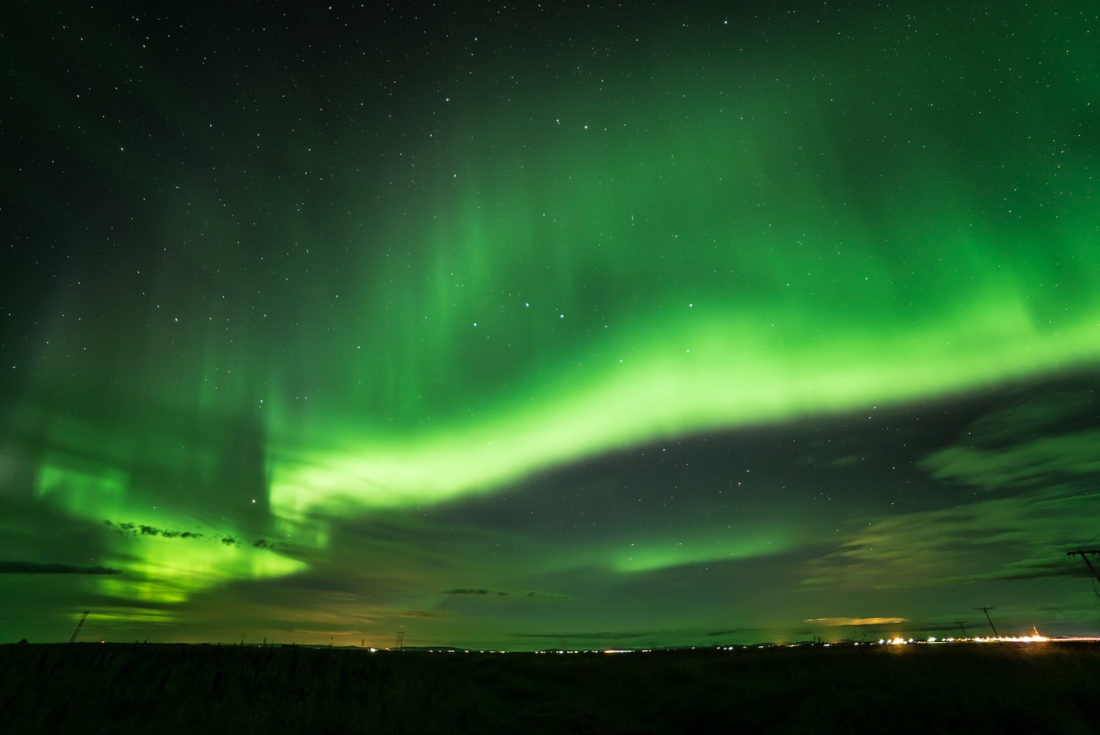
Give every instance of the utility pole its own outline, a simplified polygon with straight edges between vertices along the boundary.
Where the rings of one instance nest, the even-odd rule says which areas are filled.
[[[72,635],[69,640],[69,643],[73,643],[77,637],[86,619],[89,614],[89,611],[83,611],[82,617],[80,619]]]
[[[967,637],[967,633],[964,625],[965,621],[954,621],[954,624],[959,626],[962,633],[962,637],[965,638]]]
[[[1067,552],[1067,556],[1080,556],[1084,561],[1088,568],[1096,579],[1100,582],[1100,573],[1090,560],[1088,555],[1100,555],[1100,548],[1093,548],[1091,549],[1081,549],[1071,550]]]
[[[991,606],[987,605],[986,606],[975,608],[977,610],[982,610],[985,614],[993,632],[995,637],[1000,637],[990,617],[989,612],[990,610],[995,609]]]

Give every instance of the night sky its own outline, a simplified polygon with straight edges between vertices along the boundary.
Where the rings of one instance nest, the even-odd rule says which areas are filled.
[[[1078,634],[1100,630],[1098,586],[1068,549],[1100,545],[1100,15],[1096,2],[831,2],[592,7],[582,3],[473,4],[222,3],[220,7],[9,2],[0,13],[3,92],[0,108],[0,640],[65,641],[86,609],[85,639],[393,644],[495,647],[627,647],[941,635],[986,632],[985,604],[1002,633]]]

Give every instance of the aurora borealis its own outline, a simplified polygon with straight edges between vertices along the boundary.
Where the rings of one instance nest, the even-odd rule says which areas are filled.
[[[497,647],[676,645],[945,631],[984,623],[974,607],[989,604],[1003,629],[1083,634],[1100,628],[1100,606],[1074,548],[1100,543],[1100,147],[1100,14],[1092,3],[981,3],[952,8],[857,2],[595,9],[582,5],[402,9],[340,4],[158,9],[18,3],[5,10],[3,253],[0,257],[0,639],[67,640],[80,610],[89,609],[88,636],[117,640],[330,642],[385,646],[403,629],[409,644]]]

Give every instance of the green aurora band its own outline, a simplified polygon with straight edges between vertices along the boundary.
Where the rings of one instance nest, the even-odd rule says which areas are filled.
[[[345,493],[366,506],[419,504],[473,489],[488,489],[561,462],[658,438],[948,393],[1093,361],[1100,355],[1100,259],[1096,259],[1095,153],[1072,117],[1052,140],[1029,141],[1050,124],[1039,110],[1011,124],[997,110],[1042,107],[1020,88],[979,89],[992,80],[973,67],[939,88],[898,68],[866,70],[839,89],[820,81],[851,76],[848,55],[755,83],[732,48],[704,68],[667,69],[648,82],[621,66],[608,87],[626,86],[605,100],[579,103],[567,93],[517,123],[495,106],[450,116],[454,141],[431,162],[437,178],[417,217],[392,217],[378,238],[388,246],[377,273],[340,294],[339,316],[318,317],[337,337],[314,345],[333,370],[323,369],[327,395],[303,414],[288,407],[289,389],[271,406],[273,438],[296,421],[306,424],[275,459],[271,501],[278,512],[296,513]],[[1059,87],[1059,106],[1085,115],[1095,87]],[[348,358],[352,340],[373,354]],[[1078,68],[1062,60],[1067,79]]]

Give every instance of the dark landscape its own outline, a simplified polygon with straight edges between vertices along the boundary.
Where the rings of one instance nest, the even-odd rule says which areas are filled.
[[[1100,710],[1100,646],[1051,642],[1039,645],[995,644],[707,649],[609,655],[600,652],[569,654],[383,651],[289,647],[124,644],[4,645],[0,650],[0,731],[9,733],[68,732],[76,733],[191,732],[260,733],[291,732],[479,733],[936,732],[1095,732]]]

